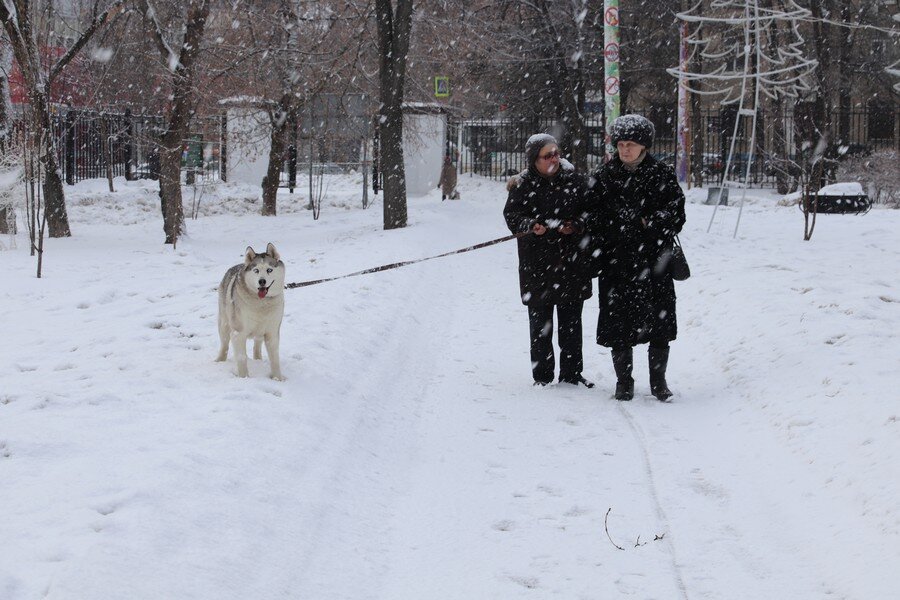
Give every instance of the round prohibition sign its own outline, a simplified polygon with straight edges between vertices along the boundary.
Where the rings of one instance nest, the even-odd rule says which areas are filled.
[[[617,95],[619,92],[619,77],[606,77],[605,85],[606,93],[609,95]]]
[[[619,15],[617,7],[609,7],[605,12],[605,23],[611,26],[615,26],[619,25]]]
[[[619,46],[616,42],[611,42],[605,46],[604,55],[608,62],[619,62]]]

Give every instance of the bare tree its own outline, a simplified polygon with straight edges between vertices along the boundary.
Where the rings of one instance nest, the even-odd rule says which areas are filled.
[[[472,65],[464,77],[475,80],[475,92],[483,97],[485,106],[491,114],[502,108],[507,114],[519,119],[526,128],[542,117],[553,117],[562,129],[560,144],[565,155],[581,172],[587,169],[588,146],[584,115],[587,88],[598,81],[602,66],[602,30],[592,26],[591,19],[596,17],[596,7],[584,0],[576,0],[566,3],[554,3],[547,0],[504,0],[500,2],[481,2],[462,10],[468,15],[462,26],[465,30],[457,32],[459,47],[455,52],[463,52]]]
[[[184,214],[181,190],[181,164],[182,144],[188,132],[188,127],[195,110],[194,104],[196,88],[196,61],[200,53],[210,9],[210,0],[188,0],[186,12],[173,16],[166,29],[150,0],[140,0],[141,8],[159,52],[160,58],[168,67],[171,92],[166,129],[161,138],[160,151],[160,197],[164,223],[165,243],[175,245],[184,230]],[[175,44],[170,44],[170,38],[175,38]]]
[[[71,235],[52,127],[50,107],[50,88],[64,69],[100,29],[106,25],[120,10],[126,0],[118,0],[102,3],[105,7],[101,9],[101,0],[94,0],[87,26],[59,58],[50,66],[42,60],[41,24],[53,27],[52,18],[41,19],[42,11],[50,6],[49,2],[26,0],[6,0],[0,3],[0,18],[22,75],[23,85],[31,107],[33,116],[30,125],[34,132],[42,132],[39,137],[45,146],[39,153],[44,172],[43,190],[49,237],[66,237]]]
[[[279,179],[289,135],[297,126],[301,109],[321,94],[328,93],[342,97],[351,81],[346,73],[359,67],[361,48],[365,41],[361,31],[365,26],[365,12],[360,12],[352,2],[301,2],[297,0],[280,0],[278,7],[260,14],[257,22],[270,33],[264,60],[258,63],[255,78],[259,79],[271,125],[269,162],[263,182],[263,215],[275,215],[277,210],[276,202]]]

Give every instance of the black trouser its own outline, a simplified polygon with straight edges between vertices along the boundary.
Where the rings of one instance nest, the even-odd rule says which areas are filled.
[[[649,347],[657,349],[669,349],[669,341],[665,339],[649,339]],[[625,345],[621,346],[615,346],[610,349],[619,352],[626,351],[633,347]]]
[[[534,380],[549,383],[554,379],[555,360],[552,341],[553,335],[553,311],[555,306],[558,319],[558,327],[560,355],[560,380],[570,380],[580,376],[583,369],[582,346],[582,314],[583,301],[553,305],[528,306],[530,331],[532,372]]]

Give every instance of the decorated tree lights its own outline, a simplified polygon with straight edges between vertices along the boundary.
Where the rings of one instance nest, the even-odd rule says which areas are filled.
[[[678,78],[686,89],[695,94],[718,96],[722,106],[738,106],[724,169],[720,177],[718,194],[707,231],[712,228],[724,188],[742,189],[734,237],[738,230],[755,150],[760,100],[763,95],[776,100],[795,98],[811,90],[807,75],[816,67],[817,61],[806,58],[802,50],[803,40],[798,28],[800,22],[810,17],[811,13],[790,0],[761,4],[760,0],[713,0],[705,8],[702,1],[677,17],[694,29],[687,41],[693,52],[699,52],[702,64],[709,69],[693,73],[686,68],[688,61],[666,71]],[[750,138],[742,172],[735,172],[736,144],[743,116],[750,119]]]

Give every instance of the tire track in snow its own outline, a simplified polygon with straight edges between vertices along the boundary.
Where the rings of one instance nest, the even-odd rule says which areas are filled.
[[[672,540],[673,533],[667,516],[659,498],[646,437],[642,429],[622,403],[617,401],[617,409],[627,423],[640,449],[644,465],[644,471],[647,483],[657,516],[666,529],[667,533],[664,539],[671,558],[673,573],[677,586],[684,600],[689,600],[686,586],[678,563],[675,545]]]
[[[432,265],[383,276],[402,280],[403,284],[380,279],[370,285],[381,290],[389,290],[387,300],[380,291],[378,305],[364,315],[367,322],[378,321],[379,327],[366,331],[360,353],[368,356],[363,369],[352,374],[352,380],[326,399],[353,405],[352,409],[329,433],[319,453],[307,458],[308,468],[296,484],[297,489],[306,490],[301,522],[294,525],[302,537],[293,567],[295,573],[286,589],[299,590],[310,597],[351,598],[376,597],[380,582],[389,567],[386,543],[392,518],[394,497],[403,490],[414,450],[415,436],[410,434],[418,417],[418,405],[429,382],[422,374],[430,373],[436,357],[429,347],[430,339],[444,331],[448,323],[449,307],[437,307],[428,291],[438,286],[440,269]],[[335,574],[346,569],[367,573],[365,577],[341,578]],[[428,336],[422,335],[423,323],[429,323]]]

